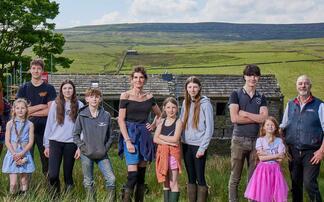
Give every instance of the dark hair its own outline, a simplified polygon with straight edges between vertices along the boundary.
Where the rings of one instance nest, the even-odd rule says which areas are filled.
[[[33,65],[37,66],[41,66],[44,71],[44,65],[45,67],[44,62],[43,60],[38,58],[39,59],[33,59],[30,63],[30,67],[34,66]]]
[[[145,68],[142,66],[135,66],[134,65],[133,70],[130,76],[132,78],[133,78],[135,73],[142,73],[146,81],[148,78]]]
[[[260,68],[256,65],[254,64],[250,64],[248,65],[247,65],[243,71],[243,75],[246,76],[261,76]]]
[[[163,103],[162,107],[163,105],[162,113],[161,117],[164,118],[167,116],[165,111],[164,108],[169,102],[177,106],[178,109],[178,104],[177,100],[173,97],[167,97],[163,102]]]
[[[188,127],[187,126],[191,102],[191,98],[187,90],[187,87],[189,83],[194,83],[199,85],[200,89],[198,93],[195,98],[194,108],[193,123],[193,128],[198,128],[199,119],[200,109],[200,100],[202,87],[200,82],[198,78],[194,76],[191,76],[186,80],[184,92],[185,104],[184,122],[183,123],[184,128]]]
[[[55,101],[57,105],[56,112],[56,120],[59,125],[60,125],[64,124],[65,114],[65,101],[62,89],[65,84],[70,84],[73,88],[73,92],[70,103],[71,103],[71,110],[69,114],[69,116],[74,123],[77,117],[78,107],[78,102],[76,94],[76,89],[74,83],[70,80],[66,80],[64,81],[63,81],[60,87],[59,94],[56,99]]]
[[[85,92],[85,97],[93,96],[97,96],[102,97],[102,92],[98,89],[100,88],[89,87],[91,88],[88,88]]]

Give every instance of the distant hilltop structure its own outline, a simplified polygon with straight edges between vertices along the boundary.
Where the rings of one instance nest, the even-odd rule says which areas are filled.
[[[126,54],[129,55],[138,55],[138,51],[133,49],[129,49],[131,50],[127,50]]]

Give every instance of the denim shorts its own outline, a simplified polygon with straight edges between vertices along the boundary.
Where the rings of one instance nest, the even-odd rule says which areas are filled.
[[[144,158],[140,153],[139,142],[137,139],[135,143],[133,143],[133,144],[135,148],[135,152],[134,153],[130,153],[127,148],[126,146],[126,142],[125,141],[123,142],[124,150],[124,154],[127,166],[128,165],[134,165],[139,164],[139,162],[144,160]]]

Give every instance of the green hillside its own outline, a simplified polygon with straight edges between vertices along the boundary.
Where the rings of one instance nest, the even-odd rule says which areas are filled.
[[[314,81],[313,90],[315,95],[324,98],[324,92],[319,89],[324,83],[324,38],[296,40],[241,41],[204,41],[192,35],[171,33],[143,33],[143,35],[137,33],[124,35],[126,33],[91,33],[75,34],[64,32],[67,40],[65,47],[64,55],[75,60],[70,69],[59,69],[59,73],[115,73],[127,49],[133,49],[138,51],[138,55],[127,55],[123,66],[120,73],[127,74],[134,65],[143,65],[147,68],[149,73],[163,73],[167,71],[171,73],[182,74],[241,74],[243,68],[246,64],[253,63],[258,64],[261,68],[264,74],[275,74],[278,79],[285,97],[292,97],[295,93],[294,83],[297,76],[301,74],[309,74]]]

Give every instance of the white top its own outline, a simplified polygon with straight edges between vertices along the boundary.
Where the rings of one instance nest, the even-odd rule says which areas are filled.
[[[52,103],[49,111],[45,129],[43,143],[44,147],[47,148],[49,147],[49,140],[54,140],[60,142],[69,143],[73,143],[73,136],[72,134],[74,126],[75,123],[73,122],[69,116],[70,108],[70,102],[66,102],[65,105],[65,115],[64,122],[62,125],[58,125],[56,118],[56,113],[57,105],[55,101]],[[80,101],[78,101],[79,107],[79,109],[85,105]]]

